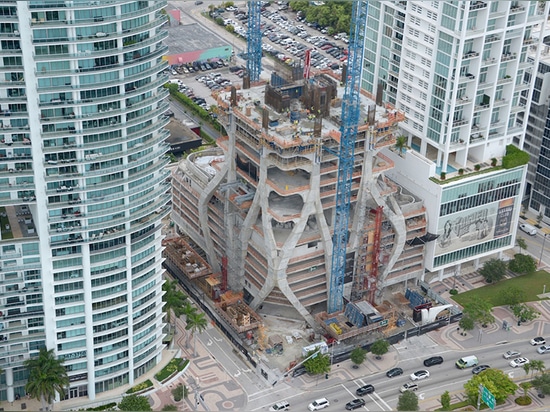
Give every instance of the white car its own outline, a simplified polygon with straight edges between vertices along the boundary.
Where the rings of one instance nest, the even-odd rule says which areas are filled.
[[[415,372],[410,375],[410,379],[413,381],[426,379],[429,378],[430,374],[429,371],[425,370],[420,370]]]
[[[517,358],[511,361],[510,362],[510,366],[515,368],[518,367],[522,366],[529,363],[529,360],[526,358],[520,357],[522,358]]]
[[[518,357],[521,355],[521,352],[520,352],[516,350],[509,350],[503,354],[503,357],[506,359],[510,359]]]
[[[534,337],[530,342],[530,344],[534,346],[537,345],[545,345],[546,343],[545,338],[541,337]]]
[[[271,406],[269,409],[270,412],[284,411],[288,411],[290,406],[289,402],[285,401],[281,401]]]
[[[400,388],[400,392],[403,393],[409,391],[415,391],[418,389],[418,385],[415,383],[406,383]]]
[[[550,346],[546,345],[542,345],[537,348],[537,352],[540,354],[543,354],[547,352],[550,352]]]
[[[314,411],[326,408],[327,407],[330,405],[329,401],[325,398],[321,398],[314,401],[308,405],[308,409],[311,411]]]

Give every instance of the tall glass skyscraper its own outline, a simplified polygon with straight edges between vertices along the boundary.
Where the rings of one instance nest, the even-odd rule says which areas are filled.
[[[164,112],[167,108],[163,55],[166,51],[163,8],[166,1],[0,1],[0,275],[0,368],[5,371],[0,377],[0,401],[25,395],[26,372],[22,363],[45,345],[63,359],[70,378],[69,398],[88,396],[92,400],[100,393],[134,381],[159,362],[163,344],[161,219],[168,214],[170,197],[165,166],[168,162]]]
[[[428,231],[439,235],[438,241],[426,245],[425,268],[441,277],[454,275],[461,265],[514,247],[526,166],[508,170],[501,166],[509,144],[523,149],[526,127],[522,114],[530,105],[533,87],[533,77],[540,55],[541,36],[535,37],[534,33],[545,27],[550,3],[530,1],[369,1],[369,12],[365,45],[365,61],[362,87],[381,101],[388,101],[405,114],[406,119],[401,125],[412,153],[403,161],[397,158],[392,177],[409,190],[425,200],[429,218]]]

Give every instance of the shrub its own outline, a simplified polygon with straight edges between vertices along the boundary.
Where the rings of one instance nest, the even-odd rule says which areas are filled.
[[[532,399],[528,396],[521,396],[515,399],[515,403],[522,406],[530,405],[532,403]]]
[[[115,408],[117,404],[115,402],[111,402],[106,404],[91,408],[86,408],[86,411],[101,411],[105,410],[114,409]]]
[[[174,358],[159,372],[155,375],[155,379],[161,382],[168,378],[177,372],[183,370],[189,361],[181,358]]]
[[[502,166],[506,169],[508,169],[527,164],[530,157],[528,153],[524,151],[519,149],[513,145],[506,145],[506,154],[502,160]]]
[[[497,160],[496,158],[492,158],[491,161],[491,166],[495,167],[497,164]]]
[[[129,394],[136,393],[144,390],[148,388],[153,386],[153,384],[151,380],[147,379],[147,380],[127,390],[126,393]]]
[[[475,171],[479,171],[481,169],[481,165],[480,164],[476,164],[474,167]]]
[[[441,172],[440,175],[441,180],[445,180],[446,176],[446,172]]]
[[[464,170],[465,169],[462,168],[458,169],[458,173],[459,175],[463,175],[464,174]]]
[[[452,295],[456,295],[458,294],[458,290],[454,289],[452,289],[448,292]]]

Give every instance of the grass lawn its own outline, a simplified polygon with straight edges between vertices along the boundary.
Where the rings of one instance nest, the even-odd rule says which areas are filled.
[[[502,306],[506,304],[503,300],[503,292],[511,286],[516,287],[524,291],[526,298],[526,302],[536,301],[540,300],[536,294],[542,294],[544,289],[544,285],[547,285],[547,292],[550,292],[550,273],[541,270],[529,275],[524,275],[502,281],[455,295],[453,299],[462,306],[470,302],[480,299],[491,302],[492,306]]]

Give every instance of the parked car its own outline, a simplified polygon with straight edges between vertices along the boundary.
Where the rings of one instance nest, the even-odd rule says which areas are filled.
[[[356,395],[359,396],[363,396],[374,392],[375,390],[374,386],[370,384],[368,384],[361,387],[356,390]]]
[[[410,375],[410,379],[413,381],[426,379],[429,378],[430,374],[429,371],[425,370],[420,370],[415,372]]]
[[[503,356],[505,359],[509,359],[519,357],[521,354],[522,353],[516,350],[509,350],[503,354]]]
[[[390,378],[401,375],[403,374],[403,370],[401,368],[395,367],[397,368],[389,369],[391,370],[387,371],[386,376]]]
[[[546,343],[545,338],[541,337],[534,337],[530,342],[530,344],[534,346],[537,345],[545,345]]]
[[[441,364],[443,363],[443,358],[440,356],[435,356],[427,359],[423,361],[424,366],[428,367]]]
[[[366,401],[364,399],[360,398],[356,398],[346,404],[345,407],[346,410],[354,410],[363,407],[366,403]]]
[[[537,348],[537,352],[540,354],[543,354],[547,352],[550,352],[550,346],[546,345],[542,345]]]
[[[406,383],[400,388],[400,392],[403,393],[407,391],[415,391],[418,389],[418,385],[415,383]]]
[[[490,369],[490,366],[485,364],[483,365],[479,365],[475,367],[472,369],[472,373],[477,375],[478,374],[488,369]]]
[[[519,358],[517,358],[511,361],[510,362],[510,366],[515,368],[518,367],[522,366],[529,363],[529,361],[527,358],[521,357]]]

